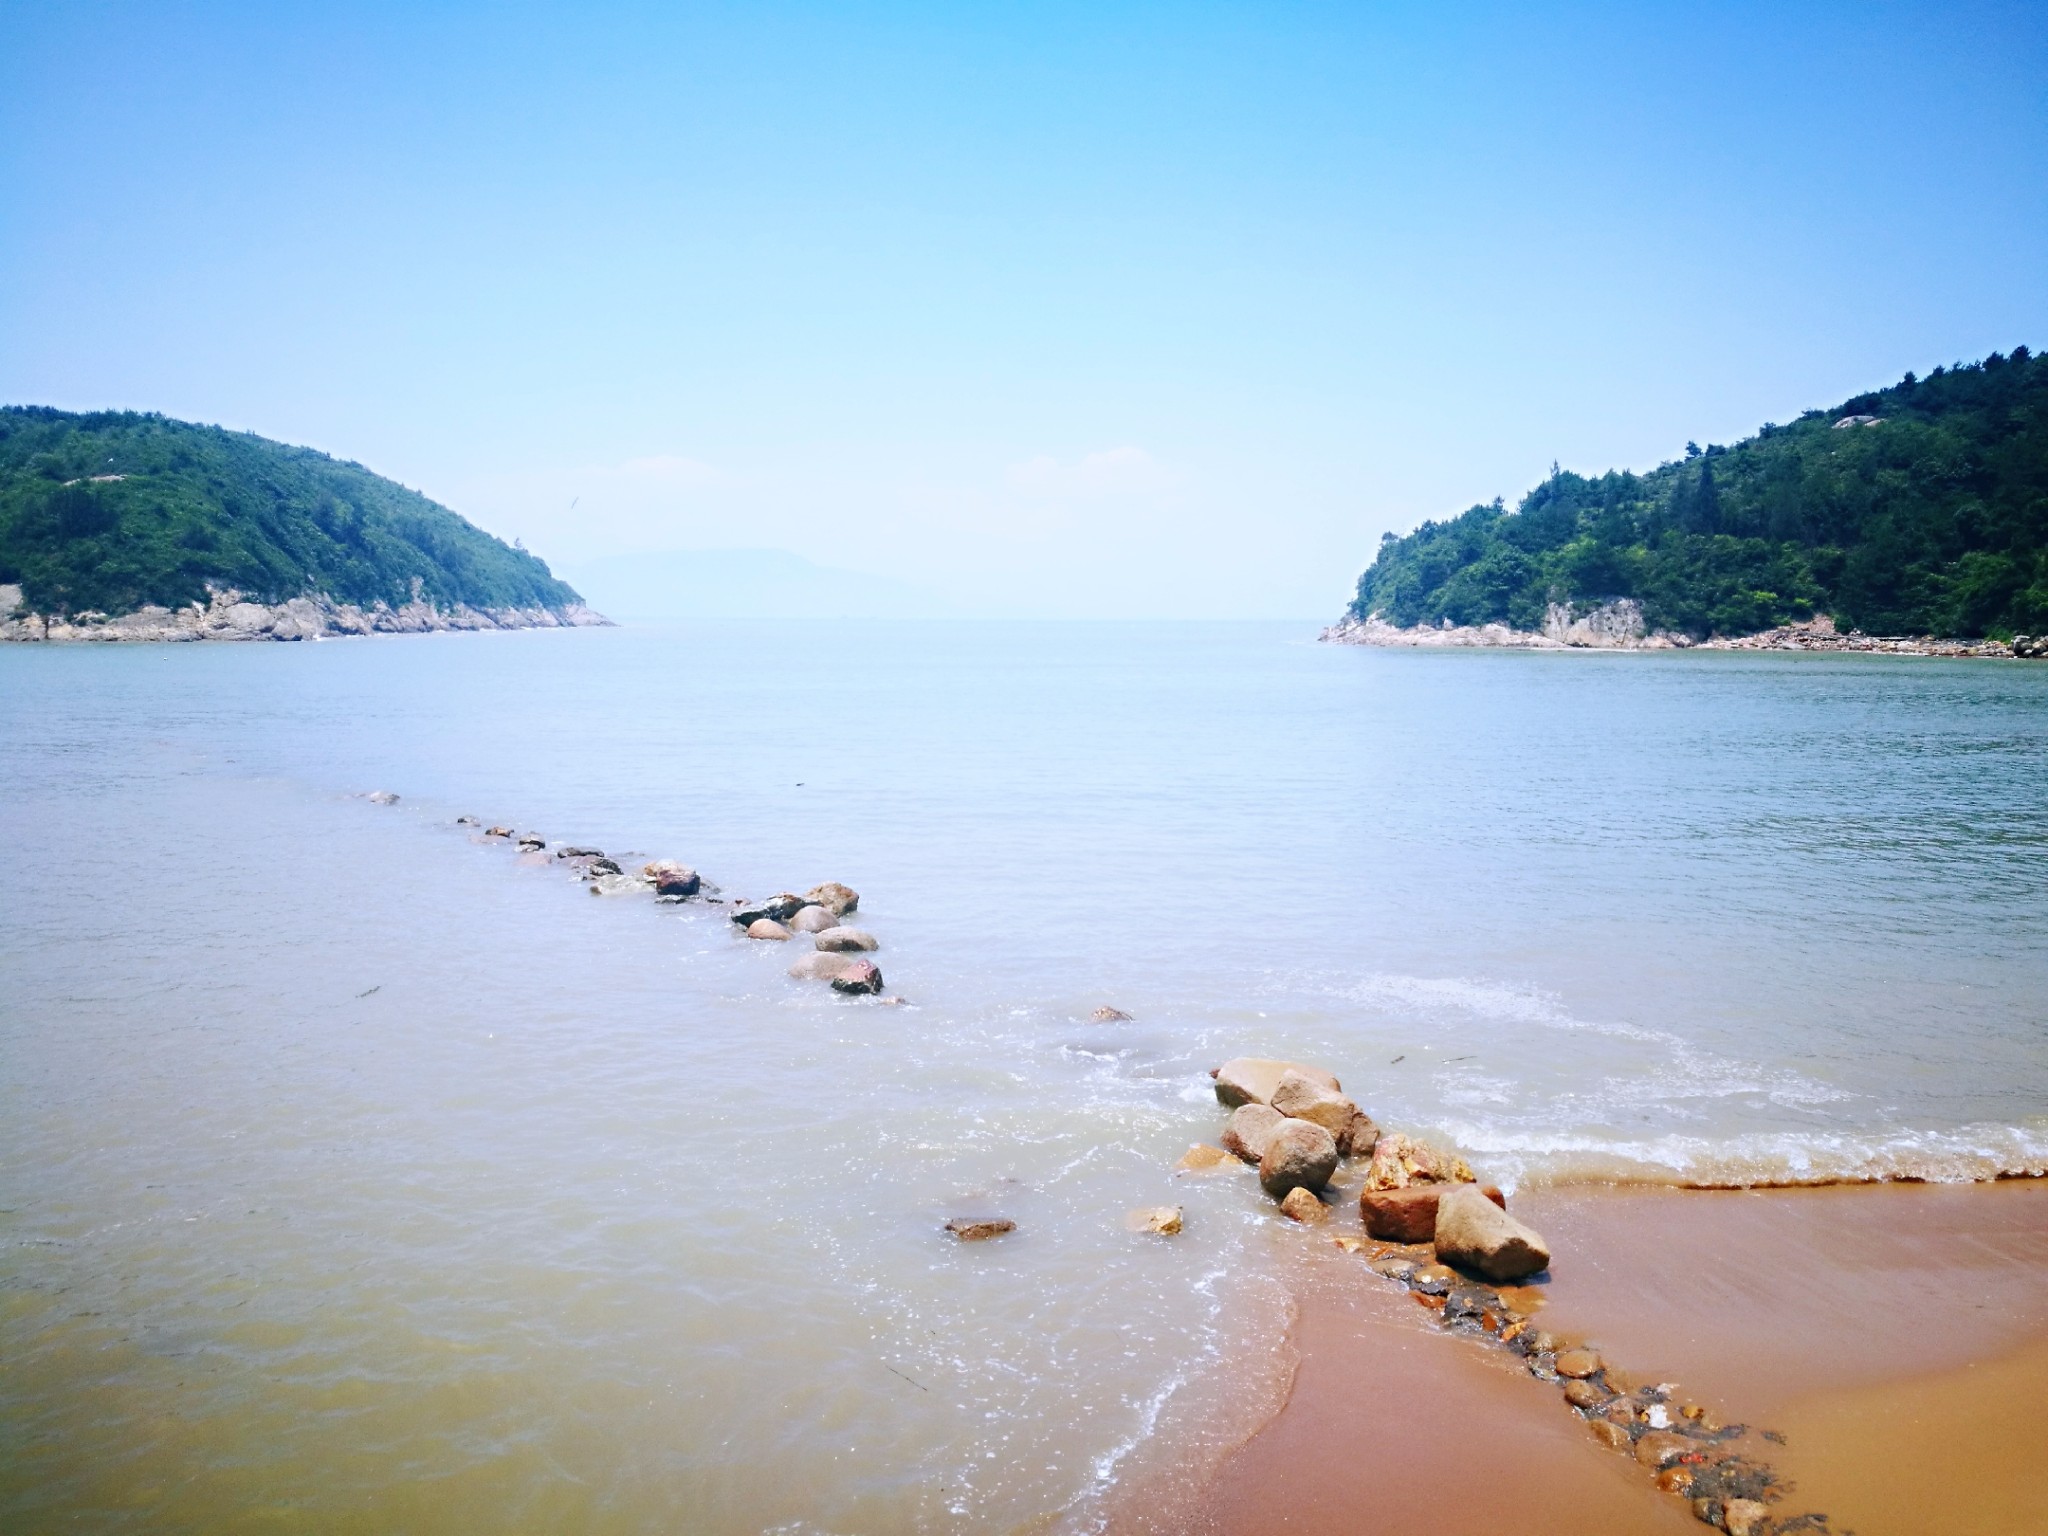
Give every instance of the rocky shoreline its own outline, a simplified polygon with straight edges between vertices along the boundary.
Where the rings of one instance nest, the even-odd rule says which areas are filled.
[[[557,610],[542,607],[481,609],[462,604],[443,609],[425,600],[415,579],[413,600],[395,608],[383,602],[364,608],[314,593],[274,605],[250,601],[234,589],[211,590],[208,601],[175,610],[151,605],[117,617],[95,612],[53,616],[26,612],[20,585],[0,585],[0,642],[72,642],[297,641],[377,634],[610,626],[612,622],[578,602]]]
[[[1394,626],[1375,613],[1362,619],[1350,614],[1318,635],[1320,642],[1398,648],[1484,648],[1534,650],[1616,650],[1639,651],[1683,649],[1884,654],[1957,658],[2041,658],[2048,655],[2048,637],[2016,636],[2012,644],[1921,636],[1868,636],[1859,631],[1839,632],[1827,616],[1744,636],[1697,640],[1673,632],[1648,630],[1638,604],[1625,598],[1581,612],[1565,604],[1551,604],[1541,631],[1516,630],[1498,623],[1475,626]]]

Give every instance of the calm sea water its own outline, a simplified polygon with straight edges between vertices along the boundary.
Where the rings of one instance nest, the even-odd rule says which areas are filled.
[[[1220,1126],[1205,1070],[1232,1053],[1318,1060],[1387,1124],[1449,1141],[1500,1181],[1985,1176],[2048,1165],[2048,665],[1815,657],[1388,652],[1320,647],[1289,626],[873,624],[393,638],[306,646],[4,648],[0,670],[0,1514],[6,1530],[1081,1530],[1182,1409],[1235,1331],[1261,1319],[1292,1242],[1243,1178],[1176,1182],[1174,1158]],[[792,947],[746,943],[715,908],[589,897],[559,870],[454,827],[463,812],[609,851],[685,858],[735,895],[847,881],[904,1009],[847,1000],[785,978]],[[1126,1233],[1127,1208],[1184,1203],[1189,1230],[1171,1242]],[[1010,1215],[1014,1237],[964,1247],[937,1230],[955,1213]],[[1090,1024],[1104,1001],[1136,1021]]]

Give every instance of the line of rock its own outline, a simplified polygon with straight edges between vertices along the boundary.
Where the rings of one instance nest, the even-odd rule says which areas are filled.
[[[395,607],[381,601],[366,607],[338,602],[323,594],[309,594],[276,604],[255,603],[235,589],[210,589],[208,601],[175,609],[149,605],[118,617],[91,611],[67,615],[46,615],[26,612],[20,585],[0,585],[0,642],[66,642],[295,641],[376,634],[610,626],[611,621],[578,602],[558,608],[532,607],[477,608],[463,603],[443,608],[423,599],[421,582],[415,577],[413,600]]]
[[[2016,636],[2011,644],[1990,640],[1945,639],[1933,636],[1869,636],[1856,629],[1842,634],[1827,615],[1749,635],[1696,640],[1679,632],[1649,630],[1639,605],[1633,599],[1620,599],[1582,609],[1569,604],[1550,604],[1540,631],[1516,630],[1505,624],[1395,626],[1376,613],[1361,619],[1351,614],[1319,633],[1323,642],[1396,648],[1482,648],[1536,650],[1649,650],[1682,649],[1884,654],[1962,658],[2048,658],[2048,636]]]

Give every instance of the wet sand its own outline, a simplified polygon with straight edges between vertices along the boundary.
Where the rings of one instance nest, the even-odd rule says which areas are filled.
[[[1591,1343],[1636,1383],[1671,1382],[1722,1419],[1783,1433],[1785,1445],[1761,1447],[1795,1487],[1773,1514],[1825,1513],[1838,1534],[2048,1532],[2048,1436],[2038,1411],[2048,1382],[2048,1182],[1733,1192],[1585,1188],[1528,1192],[1513,1207],[1550,1237],[1557,1260],[1537,1322],[1555,1333]],[[1509,1353],[1438,1331],[1409,1297],[1326,1240],[1358,1232],[1355,1210],[1341,1207],[1329,1227],[1304,1239],[1290,1342],[1301,1362],[1284,1408],[1222,1462],[1188,1513],[1125,1507],[1113,1529],[1223,1536],[1328,1533],[1653,1532],[1707,1529],[1628,1458],[1599,1446],[1552,1386],[1532,1379]]]

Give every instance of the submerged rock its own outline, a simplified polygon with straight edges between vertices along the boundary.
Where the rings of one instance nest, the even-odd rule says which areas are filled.
[[[814,937],[814,944],[820,951],[854,951],[871,952],[879,949],[878,940],[871,934],[853,927],[836,926],[817,932]]]
[[[1009,1219],[990,1217],[955,1217],[946,1222],[945,1230],[961,1241],[980,1241],[1006,1234],[1015,1230],[1017,1224]]]
[[[1173,1206],[1134,1209],[1124,1218],[1127,1229],[1134,1232],[1164,1235],[1177,1235],[1183,1231],[1183,1212],[1181,1207]]]
[[[751,939],[773,941],[786,941],[792,937],[790,930],[781,923],[769,918],[758,918],[745,928],[745,936]]]
[[[555,857],[559,860],[598,859],[604,857],[602,850],[565,845],[556,850]]]
[[[455,820],[456,825],[477,826],[481,823],[478,818],[468,815],[459,815]]]
[[[813,888],[804,895],[803,901],[824,907],[834,915],[841,917],[857,909],[859,902],[858,893],[838,882],[827,882]]]
[[[645,893],[648,888],[644,882],[636,878],[614,872],[606,874],[601,874],[590,880],[586,888],[593,896],[609,896]]]
[[[1233,1108],[1248,1103],[1269,1104],[1282,1076],[1292,1071],[1335,1092],[1342,1090],[1335,1076],[1316,1068],[1293,1062],[1258,1058],[1234,1058],[1214,1072],[1216,1097],[1224,1106]]]
[[[1438,1184],[1419,1184],[1390,1190],[1366,1188],[1360,1194],[1361,1217],[1366,1230],[1371,1236],[1385,1241],[1407,1243],[1429,1243],[1435,1239],[1439,1199],[1446,1190],[1461,1187]],[[1504,1197],[1498,1189],[1487,1187],[1483,1191],[1487,1198],[1504,1207]]]
[[[816,934],[838,926],[839,919],[827,909],[814,903],[800,908],[790,920],[789,925],[794,932]]]
[[[484,835],[488,837],[510,839],[513,835],[513,829],[501,826],[493,826],[485,830]]]
[[[851,995],[876,995],[882,991],[884,985],[882,974],[872,961],[856,959],[848,962],[845,970],[830,983],[833,990]]]
[[[1334,1138],[1325,1128],[1308,1121],[1284,1120],[1271,1131],[1259,1164],[1260,1185],[1277,1200],[1298,1187],[1320,1192],[1334,1173],[1338,1162]]]
[[[370,802],[379,805],[392,805],[399,802],[400,797],[397,793],[386,790],[370,792],[365,798]]]
[[[1208,1144],[1194,1144],[1178,1161],[1175,1166],[1178,1171],[1197,1173],[1209,1173],[1232,1166],[1235,1160],[1229,1153],[1222,1149]]]
[[[1546,1269],[1550,1261],[1550,1251],[1540,1235],[1492,1203],[1474,1184],[1461,1184],[1447,1190],[1438,1201],[1434,1241],[1437,1259],[1471,1269],[1498,1283],[1518,1280]]]
[[[1279,1203],[1281,1212],[1294,1221],[1305,1224],[1321,1224],[1327,1222],[1330,1214],[1328,1209],[1315,1194],[1305,1187],[1298,1186],[1288,1191]]]
[[[1099,1023],[1132,1021],[1133,1015],[1111,1005],[1104,1005],[1094,1009],[1090,1016],[1091,1020]]]
[[[544,850],[546,846],[545,841],[537,835],[528,834],[521,836],[518,840],[518,847],[521,852],[536,852]]]
[[[856,962],[848,957],[837,954],[813,952],[800,957],[789,969],[788,974],[797,979],[833,981],[846,974]]]
[[[586,866],[584,873],[590,877],[613,876],[621,876],[623,871],[616,861],[600,855],[591,860]]]

